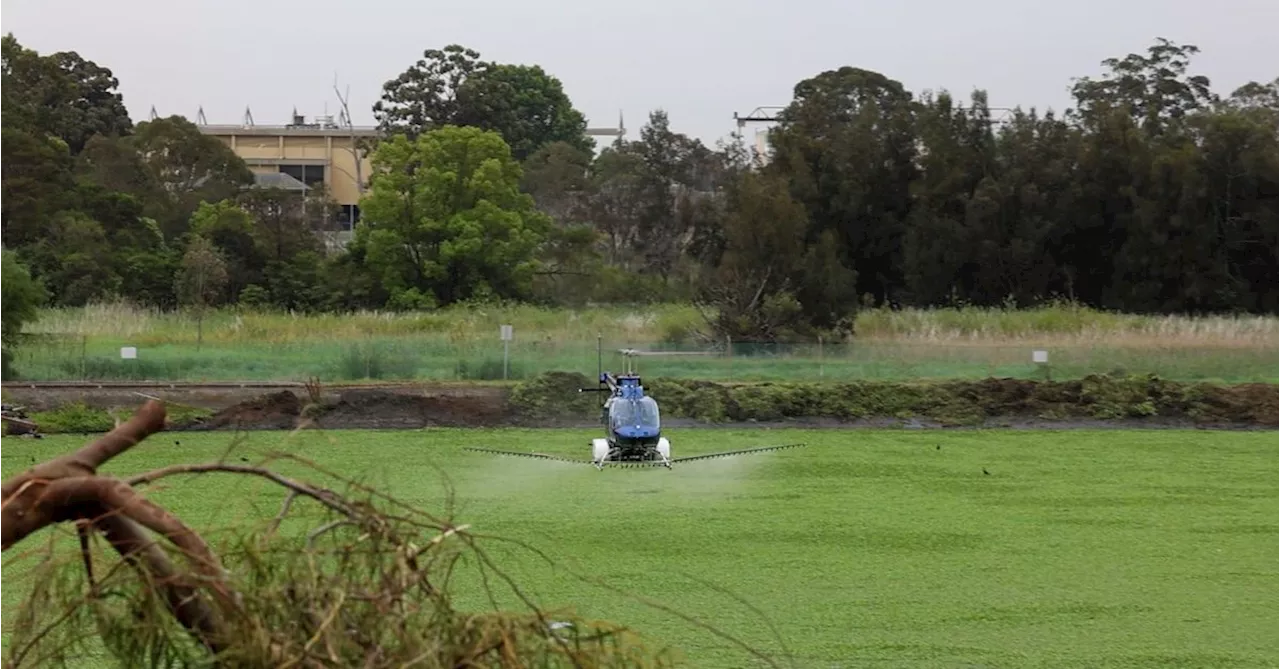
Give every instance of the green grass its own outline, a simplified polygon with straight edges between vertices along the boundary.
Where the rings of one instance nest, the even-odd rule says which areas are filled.
[[[730,590],[767,614],[802,667],[1271,667],[1277,659],[1277,455],[1274,432],[1134,431],[916,431],[686,430],[671,432],[677,454],[806,440],[809,448],[688,464],[672,470],[595,470],[588,466],[460,452],[465,444],[586,456],[591,430],[426,430],[422,431],[300,433],[286,448],[377,485],[427,510],[442,510],[448,495],[434,466],[444,467],[456,493],[456,517],[479,531],[530,541],[561,564],[706,620],[776,656],[782,653],[763,619],[707,583]],[[489,550],[541,604],[574,606],[586,615],[631,623],[652,638],[679,646],[697,668],[758,666],[726,642],[670,615],[582,582],[518,550],[494,543]],[[198,528],[226,527],[274,514],[283,495],[262,482],[208,476],[171,482],[151,495]],[[215,460],[233,437],[228,433],[161,434],[109,464],[110,473],[131,473],[183,461]],[[82,443],[85,438],[51,437],[41,441],[7,440],[2,475]],[[6,611],[21,598],[21,567],[6,563],[3,600]],[[247,434],[246,452],[280,447],[285,433]],[[459,584],[462,606],[484,606],[479,587],[464,576]]]
[[[403,337],[360,342],[241,343],[204,346],[199,352],[192,345],[168,344],[140,348],[138,360],[120,360],[118,350],[128,340],[94,341],[85,351],[29,348],[17,350],[15,366],[22,379],[44,380],[111,379],[185,381],[298,381],[314,375],[328,381],[396,380],[502,380],[502,344],[454,346],[439,341]],[[826,345],[820,358],[815,347],[775,347],[735,356],[645,357],[635,363],[645,375],[727,381],[971,379],[993,377],[1044,378],[1046,372],[1030,361],[1033,346],[955,346],[907,342],[874,341],[837,347]],[[1080,378],[1092,373],[1151,374],[1180,381],[1277,382],[1276,349],[1144,348],[1049,346],[1052,378]],[[547,371],[577,371],[594,374],[596,366],[595,344],[523,344],[512,346],[507,378],[525,379]],[[618,354],[606,355],[605,366],[619,371],[626,364]],[[609,350],[633,345],[620,342]]]
[[[126,379],[295,381],[313,375],[328,381],[387,380],[502,380],[504,348],[498,338],[499,324],[515,325],[507,377],[520,380],[547,371],[595,371],[597,334],[602,334],[608,366],[623,367],[617,348],[716,352],[691,334],[706,325],[696,309],[682,305],[555,310],[532,307],[464,307],[410,314],[368,313],[311,316],[226,310],[206,318],[203,342],[197,346],[195,322],[189,316],[117,305],[45,310],[27,329],[31,341],[16,348],[14,368],[26,380]],[[1055,378],[1078,378],[1092,373],[1151,374],[1182,381],[1275,382],[1280,379],[1280,340],[1276,317],[1157,317],[1116,314],[1062,305],[1025,310],[980,309],[868,310],[859,314],[853,340],[764,345],[733,342],[731,354],[641,358],[640,370],[649,375],[722,380],[898,380],[1002,377],[1031,378],[1045,373],[1030,361],[1033,349],[1048,349]],[[138,360],[120,360],[121,346],[138,347]]]

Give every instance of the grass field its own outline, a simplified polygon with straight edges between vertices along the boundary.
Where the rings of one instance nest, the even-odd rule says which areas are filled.
[[[444,468],[456,493],[455,516],[478,531],[528,540],[562,564],[709,622],[787,663],[765,620],[711,585],[728,589],[768,615],[799,667],[1274,667],[1277,659],[1277,455],[1274,432],[1136,431],[914,431],[688,430],[671,433],[677,455],[805,440],[809,448],[679,465],[673,470],[595,470],[588,466],[460,452],[466,444],[584,456],[592,430],[433,430],[406,432],[302,432],[283,446],[284,432],[248,434],[243,454],[282,447],[359,477],[427,510],[441,510],[447,495],[435,465]],[[677,618],[581,581],[524,553],[495,544],[490,551],[543,606],[575,605],[582,614],[631,623],[653,639],[679,646],[695,667],[759,667],[732,645]],[[266,483],[209,476],[171,484],[151,495],[200,529],[273,516],[283,495]],[[122,474],[219,457],[232,437],[225,433],[183,433],[180,446],[161,434],[110,463],[105,471]],[[5,441],[3,476],[81,443],[85,438],[50,437],[42,441]],[[22,562],[5,561],[3,604],[9,612],[22,596]],[[480,606],[479,588],[459,580],[460,604]]]
[[[503,379],[501,323],[515,326],[507,376],[524,379],[548,370],[593,372],[596,362],[596,334],[601,333],[605,349],[636,348],[669,351],[711,351],[714,347],[693,335],[706,325],[695,308],[679,305],[558,310],[521,306],[502,308],[469,307],[408,314],[366,313],[315,316],[226,311],[207,317],[199,347],[192,317],[110,304],[79,309],[47,309],[27,330],[35,338],[16,349],[15,368],[24,379],[295,380],[314,375],[329,381],[416,379]],[[1154,374],[1183,381],[1277,382],[1280,330],[1276,317],[1162,317],[1113,314],[1069,305],[1029,309],[864,310],[858,317],[853,341],[770,345],[737,342],[715,355],[641,359],[642,371],[650,375],[723,380],[885,380],[1005,377],[1031,378],[1045,373],[1030,361],[1032,349],[1047,349],[1055,378],[1078,378],[1091,373]],[[121,346],[137,346],[137,360],[120,360]],[[617,368],[621,358],[611,354],[605,362]]]

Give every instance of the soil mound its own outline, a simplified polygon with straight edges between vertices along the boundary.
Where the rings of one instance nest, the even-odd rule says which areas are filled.
[[[1273,427],[1280,423],[1280,398],[1277,394],[1276,386],[1259,383],[1250,383],[1217,388],[1214,393],[1206,393],[1200,400],[1202,413],[1206,422],[1229,424],[1238,423],[1250,423]]]
[[[207,418],[184,428],[188,430],[201,430],[232,429],[251,430],[294,429],[302,410],[302,402],[292,391],[283,390],[239,403],[222,410]]]
[[[408,394],[376,389],[352,389],[341,392],[336,403],[325,406],[315,420],[318,427],[333,429],[400,429],[438,426],[457,427],[479,427],[511,424],[503,394],[482,389],[473,393],[434,393]]]

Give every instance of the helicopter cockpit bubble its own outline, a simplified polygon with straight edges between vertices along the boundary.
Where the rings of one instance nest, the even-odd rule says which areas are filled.
[[[610,426],[616,431],[625,428],[638,428],[657,433],[660,428],[660,416],[658,404],[653,398],[646,396],[632,399],[614,399],[609,408]]]

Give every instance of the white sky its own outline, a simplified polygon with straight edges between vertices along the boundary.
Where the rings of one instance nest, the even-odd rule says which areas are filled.
[[[5,0],[0,8],[0,30],[42,53],[69,49],[114,71],[134,121],[146,119],[152,104],[162,116],[176,113],[194,119],[201,104],[210,123],[239,123],[248,104],[258,124],[285,123],[294,106],[305,116],[338,111],[332,80],[349,87],[355,123],[368,125],[382,85],[421,57],[422,50],[459,42],[497,61],[540,65],[563,82],[569,96],[593,126],[615,126],[620,109],[633,139],[651,109],[666,108],[675,129],[711,143],[733,131],[732,113],[789,103],[794,83],[825,70],[848,65],[879,71],[915,91],[944,88],[965,99],[973,88],[986,88],[990,105],[1064,109],[1072,77],[1101,73],[1100,60],[1145,50],[1158,35],[1203,49],[1193,64],[1223,95],[1248,80],[1268,81],[1280,74],[1280,4],[1275,0],[1082,0],[1073,3],[997,0],[887,2],[654,0],[616,5],[578,0],[539,3],[515,0],[491,0],[485,3],[365,0],[359,2],[242,0]]]

